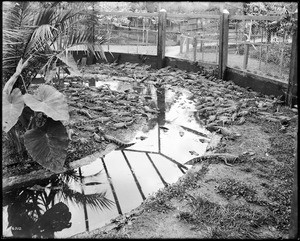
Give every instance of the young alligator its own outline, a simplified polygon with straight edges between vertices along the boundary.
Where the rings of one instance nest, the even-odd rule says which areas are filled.
[[[234,166],[226,161],[231,160],[229,161],[233,162],[239,157],[234,155],[226,153],[211,153],[213,154],[209,154],[202,156],[196,157],[192,159],[185,163],[185,165],[193,165],[197,163],[199,163],[205,160],[211,160],[220,159],[224,161],[225,165],[230,166]]]
[[[107,142],[116,144],[119,147],[115,150],[121,150],[131,146],[135,144],[136,143],[125,143],[120,140],[119,140],[112,136],[105,134],[103,130],[102,129],[98,127],[97,129],[97,133],[94,133],[94,139],[97,141],[103,141],[101,140],[107,141]],[[100,135],[100,136],[98,135],[99,133]]]

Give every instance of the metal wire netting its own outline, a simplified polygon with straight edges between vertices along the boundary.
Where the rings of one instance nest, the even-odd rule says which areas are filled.
[[[228,52],[228,66],[248,71],[260,75],[266,75],[285,82],[288,80],[291,51],[291,33],[275,26],[271,20],[261,20],[265,17],[256,20],[250,16],[230,16],[229,21]],[[210,64],[217,65],[219,61],[220,23],[220,15],[197,15],[193,14],[187,15],[183,15],[167,14],[166,25],[166,44],[165,55],[171,57],[187,59],[192,61]],[[110,40],[103,46],[104,51],[141,54],[146,55],[157,55],[158,35],[158,13],[144,13],[134,16],[127,16],[125,12],[122,17],[107,14],[103,16],[101,27],[97,27],[96,34],[100,35],[107,32]]]
[[[246,71],[261,75],[265,75],[287,82],[288,79],[290,62],[292,37],[290,33],[286,31],[276,31],[276,29],[271,27],[270,21],[263,20],[259,21],[230,19],[229,22],[228,59],[228,66],[240,69],[246,70]]]
[[[142,16],[138,17],[125,17],[119,18],[112,16],[103,16],[104,23],[102,27],[102,31],[107,31],[109,38],[108,42],[105,44],[103,46],[104,51],[141,54],[156,55],[157,53],[158,17],[154,13],[152,17],[146,17]]]
[[[210,63],[218,63],[219,53],[219,30],[220,18],[218,14],[210,18],[208,17],[191,17],[187,19],[182,18],[178,18],[167,17],[167,27],[166,52],[166,56],[187,59],[192,61],[196,61]]]

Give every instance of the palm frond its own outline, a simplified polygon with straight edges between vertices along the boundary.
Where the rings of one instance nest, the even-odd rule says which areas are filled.
[[[31,81],[30,79],[36,75],[40,70],[47,71],[58,58],[73,69],[77,69],[74,61],[67,53],[70,47],[81,44],[85,46],[88,54],[92,53],[97,58],[101,58],[106,59],[101,45],[107,40],[107,35],[102,35],[95,38],[93,29],[97,24],[97,18],[94,12],[90,13],[83,9],[75,9],[63,10],[58,8],[54,5],[47,8],[37,9],[33,7],[33,2],[21,2],[14,4],[10,4],[10,7],[5,10],[5,19],[3,35],[3,74],[5,81],[13,74],[20,58],[26,59],[31,55],[32,57],[27,68],[22,75],[28,85]],[[59,53],[64,53],[65,58]]]
[[[29,38],[30,34],[27,27],[30,22],[32,22],[33,16],[31,11],[29,2],[16,2],[9,5],[4,12],[3,23],[3,70],[4,80],[8,78],[13,74],[18,63],[22,55],[24,47],[24,42]]]
[[[87,205],[91,207],[91,208],[103,210],[104,209],[110,209],[114,202],[106,198],[106,192],[91,194],[86,195],[71,189],[66,185],[64,185],[63,188],[62,192],[63,196],[65,199],[77,204],[78,205]]]
[[[80,176],[78,172],[76,170],[72,169],[73,170],[69,170],[61,174],[60,175],[60,179],[63,181],[61,182],[68,183],[72,180],[76,181],[80,181]]]
[[[32,12],[30,6],[30,2],[24,1],[20,1],[22,2],[15,2],[14,4],[10,5],[6,11],[4,11],[4,27],[10,29],[17,29],[17,28],[21,29],[26,26],[27,26],[28,23],[32,21]]]
[[[55,56],[59,59],[69,67],[76,74],[80,75],[80,73],[78,69],[77,64],[73,57],[73,56],[69,51],[69,53],[66,51],[64,51]]]
[[[29,41],[28,42],[24,51],[24,56],[26,56],[32,54],[32,55],[39,52],[48,52],[46,51],[50,48],[48,43],[52,41],[53,37],[53,30],[57,30],[51,25],[49,24],[45,24],[36,28],[33,32]]]
[[[40,26],[46,24],[52,24],[57,16],[56,9],[52,7],[48,7],[40,11],[38,15],[35,20],[34,25],[36,26]]]

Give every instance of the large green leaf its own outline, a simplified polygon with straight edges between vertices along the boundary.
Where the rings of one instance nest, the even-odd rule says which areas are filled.
[[[24,139],[24,143],[26,148],[28,152],[34,160],[47,169],[48,169],[55,173],[59,173],[64,171],[63,165],[65,161],[67,155],[68,139],[68,135],[66,129],[60,121],[55,121],[48,117],[45,124],[42,128],[32,129],[25,132]]]
[[[23,96],[21,92],[18,88],[15,88],[12,92],[12,93],[8,95],[4,93],[2,98],[3,102],[2,104],[3,110],[2,129],[6,132],[8,132],[17,122],[19,117],[22,113],[24,107],[24,103]]]
[[[70,221],[72,216],[67,205],[61,202],[59,202],[46,211],[37,221],[34,226],[39,230],[45,230],[49,231],[54,232],[60,231],[66,228],[69,228],[71,225]]]
[[[53,119],[54,120],[68,121],[69,119],[69,115],[67,102],[65,96],[53,87],[48,85],[42,85],[36,90],[35,95],[27,94],[24,95],[24,100],[25,104],[29,106],[32,110],[42,112]]]

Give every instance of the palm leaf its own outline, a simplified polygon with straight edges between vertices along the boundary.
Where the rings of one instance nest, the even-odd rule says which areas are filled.
[[[6,78],[12,75],[22,55],[24,48],[24,42],[29,36],[27,25],[32,21],[32,13],[30,10],[30,4],[27,2],[16,2],[16,3],[9,5],[7,9],[4,11],[3,26],[3,68],[2,66],[4,76],[8,76]]]
[[[27,69],[23,71],[22,75],[27,86],[30,84],[31,80],[40,70],[47,71],[57,59],[57,56],[61,57],[60,53],[64,52],[66,57],[70,47],[80,44],[84,45],[88,54],[92,53],[98,58],[105,58],[104,52],[100,46],[108,39],[104,36],[95,40],[91,26],[95,26],[97,22],[95,15],[89,13],[84,10],[71,9],[69,10],[63,10],[59,9],[54,5],[44,9],[40,10],[35,14],[32,13],[32,2],[22,2],[19,4],[12,5],[5,12],[5,21],[3,35],[3,65],[4,79],[8,79],[14,72],[20,58],[26,59],[30,56],[32,56]],[[68,66],[74,68],[75,66],[73,61],[66,58]],[[23,82],[18,81],[18,84],[22,84]],[[23,90],[22,86],[17,86]]]
[[[106,192],[91,194],[86,195],[82,193],[75,191],[71,189],[66,185],[63,186],[62,194],[65,199],[75,203],[78,205],[89,205],[91,208],[103,210],[105,208],[110,209],[114,202],[106,198]]]

